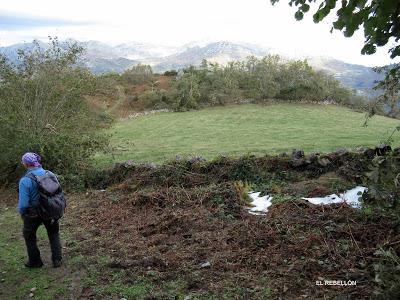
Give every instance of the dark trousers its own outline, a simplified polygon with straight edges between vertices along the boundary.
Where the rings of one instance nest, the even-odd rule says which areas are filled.
[[[44,220],[40,217],[36,216],[36,217],[23,216],[23,234],[25,241],[27,249],[30,264],[37,264],[41,262],[41,258],[39,249],[37,245],[37,241],[36,234],[38,228],[42,223],[46,228],[50,244],[52,256],[52,261],[61,260],[62,258],[61,246],[59,234],[59,225],[58,220]]]

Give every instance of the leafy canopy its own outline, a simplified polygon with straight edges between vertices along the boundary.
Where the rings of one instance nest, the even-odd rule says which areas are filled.
[[[84,97],[94,91],[96,79],[88,70],[78,68],[76,64],[83,50],[76,43],[70,44],[60,44],[57,39],[51,39],[49,44],[44,48],[36,41],[32,50],[19,50],[19,62],[15,65],[11,65],[5,57],[0,57],[0,172],[0,181],[4,180],[3,176],[13,172],[19,165],[20,157],[24,152],[33,151],[40,154],[46,167],[58,173],[65,174],[79,173],[88,163],[91,156],[99,150],[103,149],[107,144],[107,138],[97,130],[108,125],[108,119],[104,116],[93,112]]]
[[[397,44],[400,38],[400,1],[396,0],[318,0],[289,0],[289,5],[299,7],[294,17],[300,21],[306,13],[310,10],[310,5],[317,2],[320,3],[317,10],[313,16],[314,22],[318,23],[331,13],[336,7],[336,5],[341,3],[341,7],[337,11],[337,19],[333,23],[332,29],[343,31],[346,37],[351,37],[362,24],[364,28],[365,44],[361,51],[362,54],[372,54],[376,52],[376,48],[387,44],[392,37],[396,43],[389,51],[391,59],[400,56],[400,45]],[[271,0],[272,5],[280,1],[278,0]]]

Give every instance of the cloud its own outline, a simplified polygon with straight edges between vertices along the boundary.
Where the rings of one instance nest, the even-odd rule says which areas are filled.
[[[4,12],[0,12],[0,26],[1,30],[6,31],[13,31],[43,27],[58,27],[71,26],[90,25],[93,23],[75,21],[71,21],[67,20],[43,17],[32,16],[26,15],[18,15],[11,13]]]

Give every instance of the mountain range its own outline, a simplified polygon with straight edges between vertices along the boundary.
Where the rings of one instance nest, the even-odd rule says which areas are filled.
[[[302,55],[281,54],[276,50],[246,43],[236,43],[224,41],[212,42],[208,43],[194,42],[178,47],[163,46],[136,42],[132,42],[121,44],[114,46],[97,41],[77,42],[86,49],[84,54],[80,63],[87,67],[93,72],[97,74],[109,72],[121,72],[139,63],[151,65],[155,72],[162,72],[173,69],[178,70],[191,65],[199,65],[203,59],[224,64],[230,61],[244,60],[248,56],[262,57],[269,54],[279,54],[285,58],[290,59],[307,59],[310,65],[319,70],[323,70],[332,74],[346,86],[350,88],[355,89],[365,94],[369,94],[376,81],[382,79],[382,75],[375,73],[372,68],[365,66],[347,63],[333,58]],[[0,53],[7,57],[12,62],[16,62],[18,49],[33,49],[33,43],[22,43],[0,48]],[[48,47],[46,43],[39,42],[42,48]]]

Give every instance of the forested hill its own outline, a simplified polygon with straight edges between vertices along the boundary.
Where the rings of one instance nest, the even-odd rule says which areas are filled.
[[[249,56],[261,57],[270,54],[279,54],[274,50],[246,43],[235,43],[222,41],[205,44],[192,43],[179,47],[168,47],[134,42],[111,46],[107,44],[96,41],[87,41],[80,44],[87,49],[82,63],[90,69],[93,73],[121,72],[139,63],[151,65],[156,72],[162,72],[173,69],[181,69],[190,65],[199,65],[203,59],[224,64],[230,61],[235,61],[242,60]],[[347,87],[369,93],[376,81],[381,79],[380,75],[375,73],[372,68],[360,65],[346,63],[337,59],[324,57],[311,57],[302,57],[307,59],[312,67],[317,69],[324,70],[332,74],[343,83]],[[6,56],[12,61],[16,61],[18,49],[24,48],[28,49],[32,48],[32,43],[25,43],[23,44],[17,44],[5,47],[0,47],[0,53]]]

